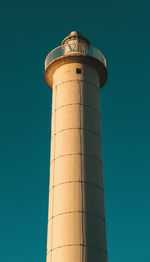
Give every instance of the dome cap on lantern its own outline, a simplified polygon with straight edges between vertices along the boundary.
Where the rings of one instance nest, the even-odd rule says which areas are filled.
[[[86,44],[90,45],[90,41],[85,37],[78,31],[72,31],[69,36],[68,36],[62,41],[62,45],[66,44],[71,40],[76,40],[76,39],[80,42],[81,42],[85,41],[86,43]]]

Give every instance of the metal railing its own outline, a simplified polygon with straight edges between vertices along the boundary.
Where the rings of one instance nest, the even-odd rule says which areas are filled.
[[[103,63],[106,68],[106,60],[104,56],[97,48],[90,46],[88,46],[82,43],[77,43],[75,44],[68,44],[62,45],[52,50],[47,56],[45,62],[45,70],[46,70],[48,66],[53,60],[62,56],[68,55],[75,54],[75,53],[89,56],[93,57],[97,59]]]

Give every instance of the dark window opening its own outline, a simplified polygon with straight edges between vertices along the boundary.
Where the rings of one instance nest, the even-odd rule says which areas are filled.
[[[81,74],[81,69],[80,68],[76,68],[76,72],[77,74]]]

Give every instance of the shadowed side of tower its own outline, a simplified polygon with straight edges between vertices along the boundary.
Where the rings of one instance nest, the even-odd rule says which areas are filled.
[[[101,140],[100,117],[100,106],[99,102],[100,96],[100,88],[105,82],[107,77],[106,62],[102,54],[96,49],[91,49],[89,41],[78,32],[74,31],[67,37],[63,41],[61,47],[54,49],[48,56],[46,60],[45,80],[52,89],[52,118],[51,141],[50,175],[49,198],[48,231],[47,242],[47,262],[107,262],[107,256],[106,233],[105,220],[104,195],[102,168],[102,151]]]

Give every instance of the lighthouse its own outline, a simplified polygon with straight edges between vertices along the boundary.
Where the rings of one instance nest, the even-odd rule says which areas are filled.
[[[102,154],[102,143],[100,119],[101,119],[100,108],[100,91],[107,79],[106,61],[104,55],[96,48],[91,46],[89,40],[78,31],[74,31],[62,41],[60,46],[52,50],[45,59],[45,80],[47,84],[52,90],[51,137],[50,166],[49,203],[47,237],[47,262],[107,262],[106,222],[105,217],[104,192]]]

